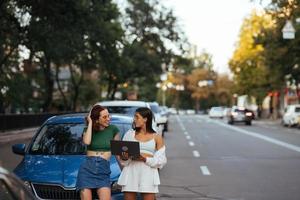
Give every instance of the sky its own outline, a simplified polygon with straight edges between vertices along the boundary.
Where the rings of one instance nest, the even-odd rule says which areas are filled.
[[[185,33],[190,43],[197,46],[197,51],[199,55],[204,50],[212,55],[212,59],[214,64],[214,69],[219,73],[230,73],[228,66],[228,61],[232,56],[235,48],[235,44],[238,40],[239,32],[244,18],[249,16],[253,9],[262,9],[262,6],[257,3],[250,2],[250,0],[165,0],[164,5],[174,10],[174,15],[177,16],[180,27]]]

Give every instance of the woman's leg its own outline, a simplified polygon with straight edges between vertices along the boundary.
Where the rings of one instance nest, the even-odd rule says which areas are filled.
[[[103,187],[101,189],[100,187],[97,191],[98,197],[100,200],[110,200],[111,198],[111,189],[107,187]]]
[[[141,193],[142,197],[143,200],[155,200],[155,193]]]
[[[124,192],[124,200],[136,200],[136,193],[134,192]]]
[[[81,190],[80,191],[80,196],[81,200],[92,200],[92,193],[91,189],[83,189]]]

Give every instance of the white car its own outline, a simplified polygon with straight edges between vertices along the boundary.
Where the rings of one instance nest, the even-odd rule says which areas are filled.
[[[110,113],[121,114],[122,114],[133,117],[136,109],[140,107],[146,107],[150,109],[151,109],[150,105],[148,102],[142,101],[121,100],[114,100],[112,101],[103,101],[96,104],[98,104],[102,106],[107,108]],[[163,134],[163,129],[159,126],[157,122],[153,121],[153,128],[157,133],[162,134]]]
[[[142,101],[138,101],[120,100],[113,100],[111,101],[104,101],[97,103],[104,107],[106,107],[110,113],[124,114],[125,115],[132,116],[132,118],[134,114],[136,109],[140,107],[146,107],[151,109],[149,103]]]
[[[298,124],[299,122],[298,123],[298,119],[300,116],[300,104],[296,104],[294,105],[288,105],[285,110],[282,120],[282,124],[285,126],[294,126]]]
[[[223,118],[223,109],[224,111],[223,107],[211,107],[210,111],[209,112],[209,117],[212,118]]]
[[[168,131],[168,117],[163,115],[162,114],[158,103],[156,102],[148,102],[153,113],[155,118],[155,120],[157,124],[162,130],[163,131],[162,134],[164,137],[164,132],[167,131]]]

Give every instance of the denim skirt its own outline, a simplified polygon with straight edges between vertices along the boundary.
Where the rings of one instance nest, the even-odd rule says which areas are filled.
[[[79,170],[78,173],[76,185],[76,189],[78,190],[86,188],[91,189],[96,189],[104,187],[109,187],[110,189],[110,176],[111,172],[110,167],[110,162],[107,160],[103,158],[96,156],[86,156],[86,158],[81,165]]]

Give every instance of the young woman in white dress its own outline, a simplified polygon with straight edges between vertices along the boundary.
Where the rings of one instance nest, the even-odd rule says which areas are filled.
[[[167,161],[165,153],[165,147],[163,139],[160,134],[158,134],[152,129],[153,114],[150,109],[145,107],[141,107],[136,110],[134,117],[133,125],[133,129],[128,131],[124,136],[122,140],[131,141],[138,141],[140,144],[140,154],[139,158],[132,159],[124,155],[122,159],[127,161],[122,162],[124,166],[121,174],[117,183],[122,186],[122,192],[124,192],[124,200],[135,200],[139,192],[144,200],[155,200],[155,194],[159,192],[158,189],[158,185],[160,184],[160,180],[158,170],[164,166]]]

